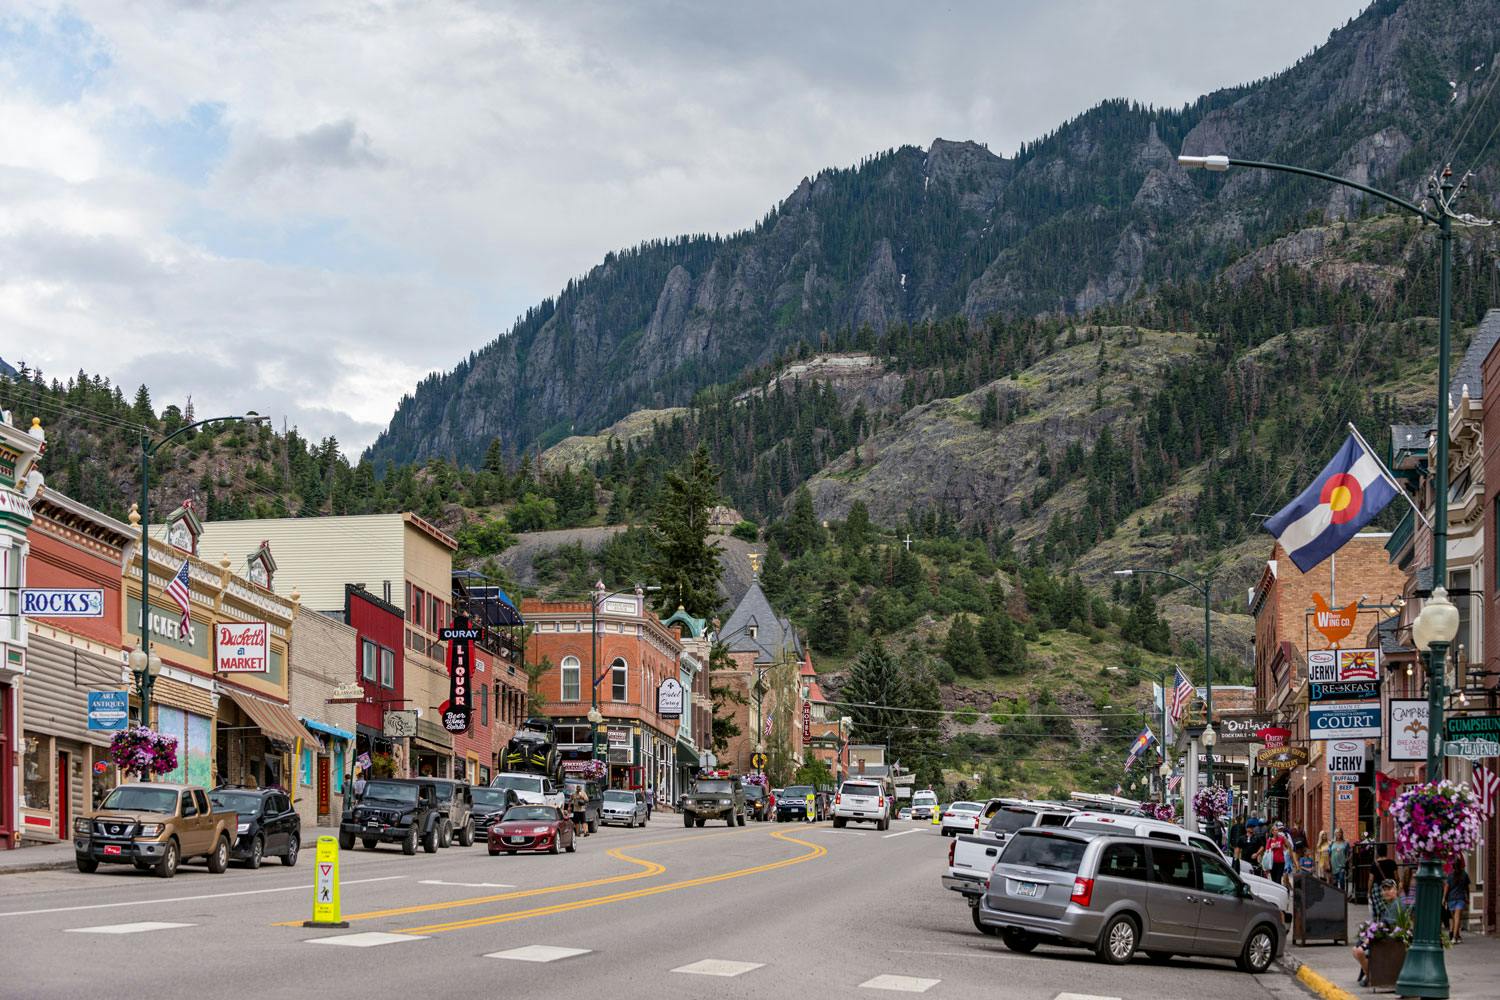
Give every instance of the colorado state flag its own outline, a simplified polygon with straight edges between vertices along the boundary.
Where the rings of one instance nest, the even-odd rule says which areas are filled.
[[[1274,535],[1299,569],[1306,574],[1353,537],[1396,497],[1398,491],[1387,476],[1379,460],[1367,450],[1357,436],[1352,433],[1310,486],[1288,505],[1264,523],[1265,529]]]

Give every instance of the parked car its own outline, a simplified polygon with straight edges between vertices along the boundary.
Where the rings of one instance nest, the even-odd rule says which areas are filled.
[[[1072,792],[1067,804],[1081,811],[1106,812],[1135,817],[1144,817],[1145,813],[1141,810],[1139,801],[1109,794]]]
[[[899,812],[897,818],[901,820],[908,820],[912,819],[912,811],[911,807],[902,807]]]
[[[471,789],[472,805],[471,815],[476,838],[487,839],[488,830],[492,823],[498,821],[510,807],[520,803],[519,797],[513,789],[488,787],[480,787]]]
[[[339,843],[342,850],[352,850],[357,837],[365,849],[372,850],[381,842],[399,843],[405,855],[415,855],[419,841],[426,853],[435,853],[444,819],[437,800],[437,791],[431,779],[376,779],[368,782],[359,801],[345,811],[340,824]]]
[[[680,797],[679,806],[682,812],[684,826],[702,827],[708,819],[724,819],[731,826],[744,826],[746,821],[747,805],[745,792],[739,776],[723,772],[707,772],[694,779],[689,790]]]
[[[765,821],[770,818],[771,800],[768,789],[763,785],[745,785],[745,792],[750,818],[756,821]]]
[[[300,818],[293,808],[287,793],[278,789],[250,789],[235,785],[224,785],[209,792],[209,802],[216,810],[231,811],[237,814],[236,838],[231,846],[231,860],[242,863],[252,869],[258,869],[266,856],[279,857],[284,866],[295,866],[300,847]]]
[[[802,821],[811,821],[817,817],[809,814],[807,799],[814,791],[811,786],[795,785],[787,787],[776,795],[776,818],[778,822],[795,820]]]
[[[1149,818],[1107,813],[1081,812],[1069,817],[1066,826],[1104,832],[1124,833],[1149,838],[1172,840],[1179,843],[1186,843],[1219,856],[1224,863],[1234,868],[1234,863],[1212,839],[1201,834],[1190,833],[1177,824]],[[1290,920],[1292,913],[1291,893],[1281,883],[1242,869],[1236,872],[1258,897],[1279,907],[1285,920]]]
[[[914,791],[910,808],[911,814],[910,818],[917,820],[931,820],[934,812],[938,810],[938,799],[936,793],[930,790]]]
[[[648,819],[648,812],[644,792],[639,790],[611,789],[603,793],[601,825],[619,824],[629,827],[646,826]]]
[[[1280,910],[1257,897],[1219,856],[1185,844],[1066,828],[1031,828],[1018,831],[1008,842],[974,911],[975,926],[998,935],[1010,950],[1025,953],[1043,942],[1088,948],[1108,964],[1126,964],[1139,949],[1159,963],[1176,954],[1233,958],[1245,972],[1264,973],[1284,945]]]
[[[122,784],[111,791],[97,809],[74,820],[75,863],[80,872],[93,874],[101,863],[131,863],[139,870],[150,870],[163,879],[173,877],[182,861],[202,857],[211,873],[222,874],[228,867],[232,840],[236,837],[237,815],[233,810],[214,811],[204,789],[199,786],[163,783]]]
[[[834,828],[843,828],[848,822],[870,822],[879,830],[889,829],[893,800],[887,797],[885,788],[877,782],[865,779],[850,779],[843,782],[834,799],[832,809]]]
[[[584,816],[587,828],[590,833],[597,831],[601,823],[604,800],[604,792],[599,782],[579,777],[566,776],[563,783],[564,802],[571,807],[574,789],[580,787],[584,789],[586,798]]]
[[[569,816],[556,807],[521,804],[510,808],[499,821],[491,825],[488,832],[488,852],[492,857],[502,852],[512,855],[521,851],[557,854],[561,848],[572,854],[575,849],[575,827]]]
[[[564,795],[562,789],[549,777],[543,775],[519,772],[505,772],[494,777],[489,784],[493,788],[506,788],[514,790],[523,804],[549,805],[561,810],[564,806]]]
[[[944,887],[962,894],[971,901],[983,893],[991,872],[1009,838],[1018,831],[1034,826],[1063,827],[1074,814],[1071,809],[1047,803],[1008,799],[996,808],[983,828],[972,834],[957,834],[950,845],[948,873],[941,879]]]
[[[390,779],[417,785],[428,785],[434,789],[436,806],[441,818],[437,833],[438,847],[445,849],[452,846],[455,838],[461,846],[471,846],[474,841],[474,830],[471,819],[472,805],[471,786],[466,782],[454,779],[425,777],[408,779]]]
[[[959,833],[975,833],[980,827],[981,814],[984,808],[982,803],[968,801],[958,801],[950,804],[940,815],[940,833],[944,836],[953,836]]]

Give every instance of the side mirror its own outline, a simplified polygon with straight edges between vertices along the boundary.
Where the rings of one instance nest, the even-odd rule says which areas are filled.
[[[1242,882],[1236,882],[1236,894],[1238,898],[1245,899],[1249,899],[1253,898],[1253,893],[1249,886]]]

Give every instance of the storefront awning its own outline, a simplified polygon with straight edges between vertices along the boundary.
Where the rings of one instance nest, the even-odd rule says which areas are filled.
[[[305,717],[301,717],[302,723],[311,730],[331,736],[348,742],[356,737],[354,733]]]
[[[701,766],[701,760],[698,751],[692,747],[679,741],[675,744],[677,765],[692,768],[697,768]]]
[[[412,738],[413,748],[419,747],[444,754],[451,754],[453,747],[453,738],[443,727],[425,718],[418,718],[416,735]]]
[[[267,738],[293,748],[299,739],[314,748],[321,748],[321,743],[301,722],[287,706],[258,697],[249,693],[226,687],[222,690],[252,721]]]

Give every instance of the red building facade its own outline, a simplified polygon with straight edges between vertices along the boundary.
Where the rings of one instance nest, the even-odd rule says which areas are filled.
[[[356,632],[356,661],[352,666],[353,675],[365,692],[364,700],[356,708],[356,755],[389,755],[394,775],[405,776],[409,769],[403,740],[391,740],[384,735],[385,711],[411,708],[404,694],[404,615],[401,609],[360,587],[346,585],[344,619]]]

